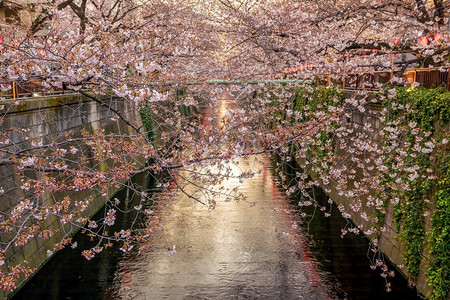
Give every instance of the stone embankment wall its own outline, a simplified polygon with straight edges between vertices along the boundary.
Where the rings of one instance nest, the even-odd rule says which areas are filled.
[[[360,170],[353,174],[351,179],[346,179],[345,183],[348,193],[339,188],[337,182],[325,183],[319,179],[319,173],[311,169],[311,164],[303,158],[297,157],[297,161],[301,167],[308,171],[309,175],[316,179],[332,200],[346,212],[350,212],[352,222],[363,232],[368,228],[372,228],[375,223],[379,231],[375,234],[369,234],[369,239],[376,243],[385,256],[407,277],[411,284],[416,286],[418,291],[424,295],[430,296],[432,289],[429,284],[428,272],[432,255],[430,255],[428,245],[429,234],[432,230],[432,217],[435,210],[433,201],[424,204],[423,214],[417,220],[418,230],[424,230],[424,237],[421,248],[419,269],[417,276],[410,276],[406,267],[405,255],[408,246],[403,243],[399,233],[399,225],[396,219],[396,209],[390,198],[386,200],[382,209],[376,211],[374,206],[370,207],[366,206],[368,197],[377,197],[375,189],[367,194],[361,196],[350,192],[354,184],[360,184],[359,180],[367,175],[359,174]],[[356,150],[359,146],[355,144],[367,142],[373,145],[378,145],[382,149],[387,137],[382,135],[383,120],[389,117],[383,109],[383,105],[374,95],[366,99],[363,105],[363,109],[355,109],[347,110],[347,114],[340,125],[345,135],[334,139],[331,152],[334,166],[343,167],[347,170],[353,169],[358,170],[355,166],[360,162],[366,160],[366,153]],[[375,178],[381,175],[373,170],[373,177],[371,182],[380,182],[383,190],[383,178]],[[344,99],[358,99],[358,96],[351,92],[347,92],[343,94]],[[449,123],[437,130],[446,133],[449,129]],[[372,159],[368,165],[377,168]],[[359,201],[360,208],[356,213],[355,206]],[[346,147],[341,147],[345,138]],[[365,218],[365,216],[372,216],[372,218]],[[354,150],[349,153],[350,147]],[[381,220],[381,224],[375,220]],[[382,153],[379,157],[384,157]]]
[[[381,232],[378,244],[381,250],[392,263],[408,278],[407,270],[404,267],[403,254],[405,247],[401,242],[397,234],[394,218],[394,205],[389,201],[384,212],[384,218],[383,223],[380,227],[386,230]],[[366,111],[362,113],[357,110],[353,110],[351,117],[347,119],[348,125],[354,129],[352,136],[356,136],[357,133],[361,131],[365,124],[370,124],[374,132],[378,132],[382,123],[379,118],[382,108],[380,103],[372,103],[365,106]],[[329,196],[338,206],[343,205],[346,211],[351,211],[351,206],[354,201],[354,197],[349,197],[345,195],[339,195],[339,192],[330,185],[329,187],[330,191]],[[426,294],[430,291],[426,281],[426,259],[422,259],[419,274],[414,283],[422,294]],[[365,226],[368,222],[362,218],[360,214],[352,214],[352,220],[356,226]],[[339,141],[337,141],[334,152],[340,157],[347,155],[347,151],[339,148]],[[427,232],[430,228],[430,215],[425,217],[425,229]],[[381,144],[381,135],[375,134],[370,138]],[[367,215],[373,214],[374,210],[367,211]],[[350,180],[349,185],[354,184]]]
[[[141,116],[138,111],[120,99],[114,98],[103,99],[104,105],[77,94],[46,97],[38,97],[0,102],[3,108],[0,112],[3,122],[0,127],[3,132],[14,130],[27,130],[26,136],[36,139],[41,139],[44,144],[54,140],[63,140],[66,133],[71,131],[74,138],[82,138],[81,130],[84,130],[91,134],[99,129],[103,129],[107,132],[126,134],[134,134],[133,129],[124,122],[111,118],[115,115],[108,107],[112,107],[127,119],[132,121],[138,127],[142,126]],[[38,269],[49,259],[54,251],[54,244],[60,241],[64,233],[75,234],[77,228],[61,224],[57,217],[49,217],[45,222],[45,228],[53,230],[61,230],[49,239],[39,238],[37,234],[28,241],[23,247],[10,247],[5,254],[5,260],[1,270],[6,273],[8,269],[24,261],[28,261],[28,266]],[[20,188],[24,182],[19,178],[16,165],[0,165],[0,186],[4,191],[0,196],[0,212],[3,217],[8,216],[13,206],[17,204],[21,197],[26,197],[25,192]],[[89,217],[104,205],[107,198],[90,190],[86,190],[77,193],[77,197],[89,197],[94,198],[85,212]],[[19,149],[25,149],[30,147],[30,143],[23,139],[24,134],[12,133],[8,145],[0,144],[0,150],[15,147]],[[9,242],[8,233],[2,232],[0,236],[1,249],[4,249]],[[48,195],[42,199],[44,205],[50,205],[61,199],[56,199],[54,195]],[[0,299],[5,299],[11,295],[0,290]],[[27,177],[32,178],[37,176],[36,172],[30,172]],[[107,166],[99,164],[96,168],[106,168]],[[108,196],[112,195],[115,191],[109,191]],[[18,285],[25,281],[22,277]],[[56,198],[65,195],[58,193]]]

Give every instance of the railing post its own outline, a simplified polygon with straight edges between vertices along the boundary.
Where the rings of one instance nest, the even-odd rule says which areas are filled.
[[[447,69],[447,90],[450,90],[450,69]]]
[[[15,101],[16,97],[16,90],[15,83],[13,80],[12,85],[13,98]]]
[[[394,54],[391,54],[391,70],[390,79],[392,80],[394,76]]]

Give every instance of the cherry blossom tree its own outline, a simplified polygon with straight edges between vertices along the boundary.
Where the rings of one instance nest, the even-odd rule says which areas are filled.
[[[147,230],[136,231],[132,228],[122,228],[116,232],[111,229],[121,208],[117,199],[109,199],[111,191],[127,186],[129,177],[145,172],[154,175],[167,171],[182,191],[176,172],[207,160],[227,158],[233,154],[212,145],[210,138],[219,135],[214,126],[202,125],[199,116],[183,113],[179,108],[190,108],[196,104],[198,97],[194,98],[192,93],[185,97],[175,83],[207,77],[216,58],[216,35],[210,22],[199,13],[195,3],[170,1],[136,2],[126,1],[65,1],[56,3],[37,4],[33,7],[36,17],[33,24],[20,24],[2,29],[3,40],[1,44],[2,90],[7,93],[12,89],[12,81],[18,83],[33,81],[47,90],[60,90],[78,93],[110,110],[111,121],[127,126],[129,130],[114,132],[100,128],[91,132],[85,130],[60,132],[51,136],[31,135],[27,128],[5,127],[1,134],[1,166],[12,166],[20,179],[22,192],[17,195],[12,207],[1,215],[3,241],[0,260],[3,264],[7,252],[27,244],[31,238],[37,237],[48,240],[57,235],[59,239],[54,246],[54,251],[72,243],[70,236],[74,229],[80,228],[99,243],[81,253],[88,259],[117,242],[123,251],[129,251],[135,246],[146,247],[151,233]],[[1,275],[2,289],[12,291],[22,274],[27,277],[32,271],[24,261],[5,269]],[[86,211],[95,197],[102,197],[107,199],[104,218],[96,221],[88,219]],[[131,119],[114,105],[112,99],[119,97],[127,106],[142,113],[153,126]],[[65,229],[48,229],[45,224],[49,218],[58,218]],[[23,102],[13,100],[11,105],[2,105],[1,125],[8,112]],[[131,190],[140,195],[142,203],[148,199],[148,192],[130,186]],[[138,205],[130,211],[138,210],[143,215],[152,213]],[[87,191],[94,191],[94,195],[84,197]],[[157,132],[157,142],[151,139]],[[48,202],[47,198],[57,199]]]
[[[108,108],[112,119],[131,128],[132,132],[81,132],[81,138],[70,132],[62,133],[52,140],[29,136],[26,128],[11,128],[0,133],[0,165],[15,167],[26,195],[18,199],[9,213],[1,215],[0,226],[9,239],[2,245],[1,256],[14,247],[24,246],[33,236],[49,239],[56,233],[42,228],[46,218],[56,217],[65,225],[80,229],[97,242],[96,246],[81,251],[88,260],[116,242],[125,253],[135,247],[144,252],[151,240],[151,230],[130,228],[110,231],[121,208],[119,199],[109,199],[109,192],[128,185],[145,203],[149,195],[126,181],[133,175],[148,173],[160,181],[159,186],[170,186],[213,209],[216,204],[214,199],[219,193],[231,198],[244,199],[235,190],[211,188],[232,174],[226,163],[238,157],[277,153],[283,164],[290,164],[295,158],[317,176],[311,180],[303,173],[295,174],[295,187],[285,185],[288,194],[301,193],[301,206],[319,205],[309,192],[314,186],[336,183],[336,192],[370,197],[369,188],[379,188],[378,178],[388,172],[379,160],[379,151],[392,151],[390,142],[377,149],[376,141],[364,142],[374,129],[367,125],[354,138],[351,127],[344,124],[354,110],[363,112],[371,101],[363,92],[358,99],[343,100],[341,91],[317,91],[308,85],[302,87],[302,108],[292,100],[300,94],[296,83],[279,85],[272,83],[229,85],[226,89],[240,100],[223,118],[220,124],[201,112],[223,94],[223,88],[206,81],[210,79],[267,79],[285,77],[296,79],[321,80],[327,76],[338,78],[349,72],[369,72],[380,69],[390,70],[416,63],[448,66],[449,34],[448,1],[314,1],[263,1],[251,0],[184,1],[69,0],[35,5],[33,24],[16,24],[0,31],[4,39],[0,45],[3,83],[1,89],[6,92],[12,88],[10,81],[21,82],[36,78],[43,88],[76,92]],[[375,220],[356,200],[351,207],[339,207],[344,216],[359,215],[370,223],[364,228],[344,227],[343,232],[363,232],[368,235],[380,233]],[[106,200],[104,218],[92,221],[84,213],[91,199],[75,196],[91,189]],[[13,290],[21,274],[29,275],[32,270],[22,263],[2,274],[0,282],[5,291]],[[118,99],[138,111],[151,123],[150,127],[128,117],[104,99]],[[343,148],[353,148],[351,154],[337,158],[329,151],[337,140]],[[434,149],[435,141],[421,139],[415,148],[423,154]],[[391,194],[386,193],[376,199],[368,199],[372,207],[381,209]],[[397,137],[401,133],[390,123],[376,132]],[[200,199],[187,191],[186,184],[201,188],[207,196]],[[56,250],[73,243],[68,232],[54,245]],[[392,61],[393,53],[412,53],[415,58]],[[127,210],[149,215],[153,212],[139,204]],[[391,275],[381,260],[374,260],[373,266],[382,268],[383,276]],[[47,206],[41,200],[49,195],[62,200]],[[11,145],[13,135],[23,141],[25,148]],[[408,166],[401,165],[401,172],[417,173]],[[327,103],[316,103],[317,92]],[[241,179],[252,176],[248,171],[239,175]],[[395,89],[382,98],[394,98]],[[215,165],[220,172],[213,172],[208,166]],[[318,158],[311,155],[314,151],[324,154]],[[363,55],[355,49],[372,50]],[[419,38],[429,37],[426,43],[420,43]],[[320,205],[320,210],[327,214],[328,208]],[[286,173],[280,172],[280,178],[287,178]],[[359,152],[367,154],[364,162]],[[356,173],[364,178],[355,181]],[[357,166],[349,169],[348,162]],[[375,166],[381,170],[374,175]],[[378,251],[375,241],[373,250]]]
[[[224,29],[232,42],[228,48],[228,58],[235,70],[242,66],[242,75],[272,74],[276,77],[281,70],[290,68],[301,77],[333,75],[351,71],[356,72],[369,72],[375,70],[388,69],[420,63],[427,68],[430,64],[435,66],[447,65],[449,24],[448,1],[270,1],[264,1],[258,5],[243,5],[244,1],[220,0],[228,14],[223,16]],[[391,54],[398,56],[393,67]],[[401,53],[410,53],[414,55],[401,57]]]

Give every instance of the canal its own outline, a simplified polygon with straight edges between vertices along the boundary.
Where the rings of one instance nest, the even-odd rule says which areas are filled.
[[[222,184],[229,188],[237,187],[246,197],[246,201],[228,201],[226,197],[217,197],[215,209],[210,209],[177,190],[173,184],[157,188],[152,177],[142,174],[133,178],[133,184],[149,192],[151,200],[147,201],[145,208],[151,209],[154,214],[137,220],[139,226],[150,226],[153,231],[153,241],[150,249],[141,255],[135,251],[123,253],[117,248],[107,249],[89,261],[82,258],[81,251],[92,246],[87,236],[78,233],[73,239],[79,244],[76,249],[66,248],[56,254],[12,299],[20,299],[416,299],[416,292],[408,287],[405,279],[398,274],[391,280],[391,293],[386,292],[385,281],[378,272],[371,270],[367,252],[369,243],[364,237],[348,235],[340,239],[340,229],[346,222],[334,207],[331,217],[325,218],[321,213],[304,223],[295,212],[298,199],[288,199],[277,185],[271,157],[259,156],[255,158],[239,159],[229,164],[235,174],[250,169],[256,172],[255,177],[242,181],[232,177]],[[115,196],[130,208],[139,202],[138,196],[129,190],[122,190]],[[120,215],[115,226],[123,227],[136,220],[135,214]]]

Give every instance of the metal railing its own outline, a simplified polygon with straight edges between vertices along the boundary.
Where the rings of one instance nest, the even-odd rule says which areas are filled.
[[[71,92],[63,89],[49,88],[45,85],[43,80],[37,77],[29,80],[25,80],[11,81],[6,80],[0,81],[0,83],[4,88],[8,87],[9,89],[3,92],[0,92],[0,97],[9,99],[13,99],[29,97],[44,96],[54,95],[67,93]]]
[[[329,76],[319,81],[324,84],[334,84],[341,85],[344,89],[355,90],[379,90],[382,86],[391,81],[394,75],[401,70],[394,70],[390,71],[377,71],[370,73],[351,73],[338,75],[333,77]],[[2,80],[0,84],[5,87],[9,85],[9,89],[4,92],[0,92],[0,98],[13,99],[28,97],[47,96],[69,93],[73,92],[67,90],[47,87],[41,78],[36,77],[29,80],[13,81]],[[450,91],[450,67],[444,68],[433,68],[411,69],[406,70],[402,76],[405,86],[410,86],[415,83],[426,88],[435,88],[442,87]],[[278,82],[282,83],[289,82],[300,82],[304,83],[311,82],[310,80],[244,80],[212,80],[201,83],[215,84],[242,84],[247,83]],[[194,85],[199,83],[193,82]]]
[[[405,86],[410,86],[415,83],[426,88],[437,88],[442,87],[450,91],[450,76],[449,67],[444,68],[432,68],[406,69],[402,76],[403,82]],[[371,73],[353,74],[343,74],[341,80],[330,80],[331,83],[338,84],[342,84],[344,89],[367,90],[376,90],[392,80],[393,78],[400,70],[394,70],[390,71],[376,71]]]

